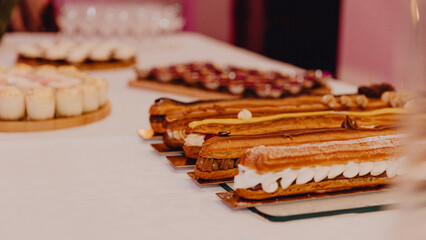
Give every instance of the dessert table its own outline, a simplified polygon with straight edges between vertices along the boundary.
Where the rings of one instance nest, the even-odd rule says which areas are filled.
[[[103,239],[293,239],[383,239],[391,237],[398,213],[394,211],[383,211],[359,214],[349,214],[284,222],[272,222],[246,210],[230,210],[214,193],[225,191],[219,186],[200,187],[193,183],[184,170],[175,170],[164,157],[157,154],[148,143],[138,136],[136,131],[141,128],[149,128],[148,109],[156,98],[164,96],[187,100],[191,98],[139,89],[129,88],[127,82],[135,76],[132,68],[117,70],[92,71],[92,74],[104,77],[110,84],[111,115],[104,120],[84,126],[54,131],[22,133],[0,133],[0,239]],[[272,60],[195,33],[181,33],[152,39],[131,40],[138,48],[138,65],[145,67],[176,62],[199,61],[211,61],[272,70],[297,71],[297,67]],[[40,34],[17,33],[6,35],[0,46],[0,65],[14,66],[18,44],[41,41],[56,38],[54,34]],[[352,92],[356,87],[340,82],[332,82],[334,92]]]

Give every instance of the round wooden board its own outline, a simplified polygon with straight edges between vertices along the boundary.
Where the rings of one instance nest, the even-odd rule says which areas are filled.
[[[22,132],[41,131],[61,129],[65,128],[69,128],[83,125],[95,122],[101,120],[109,115],[111,110],[111,105],[109,100],[103,107],[96,111],[85,114],[80,116],[65,118],[60,118],[45,120],[37,121],[33,120],[11,121],[0,121],[0,132]]]

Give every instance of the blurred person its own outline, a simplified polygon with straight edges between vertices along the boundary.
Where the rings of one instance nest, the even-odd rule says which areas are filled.
[[[11,21],[9,25],[9,30],[12,31],[59,31],[55,21],[55,15],[54,0],[20,0],[19,3],[12,12]]]

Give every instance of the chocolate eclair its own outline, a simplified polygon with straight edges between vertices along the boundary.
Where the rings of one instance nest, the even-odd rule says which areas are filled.
[[[404,159],[400,156],[405,134],[390,134],[333,141],[318,141],[296,145],[276,146],[261,146],[249,149],[243,154],[238,165],[239,173],[234,179],[236,192],[242,198],[254,200],[258,200],[276,197],[314,193],[323,193],[362,188],[372,188],[388,184],[391,178],[404,173],[404,169],[401,165]]]
[[[289,130],[272,133],[255,135],[216,136],[209,139],[203,144],[199,152],[195,168],[196,176],[202,179],[222,179],[234,177],[238,172],[237,166],[240,162],[240,158],[247,149],[258,146],[294,146],[304,144],[331,141],[343,141],[353,139],[400,134],[402,130],[396,125],[383,125],[372,128],[347,128],[343,127],[329,128],[309,129]],[[187,155],[190,149],[184,148]]]
[[[303,96],[281,99],[244,99],[229,101],[223,101],[211,102],[210,106],[206,104],[202,106],[189,106],[181,111],[176,111],[168,113],[163,126],[167,129],[164,137],[164,141],[167,146],[171,148],[178,149],[184,145],[184,138],[186,138],[186,130],[189,123],[199,121],[206,119],[219,119],[236,118],[241,110],[244,109],[250,113],[250,117],[260,117],[286,113],[295,113],[318,112],[331,110],[366,111],[387,107],[388,103],[378,99],[369,99],[362,95],[351,95],[339,96],[326,95],[322,96]],[[286,128],[284,129],[279,129],[276,131],[291,129],[293,128]],[[248,116],[239,116],[243,118]]]

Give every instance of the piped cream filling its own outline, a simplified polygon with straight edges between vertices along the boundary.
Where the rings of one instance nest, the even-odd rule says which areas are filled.
[[[185,131],[184,129],[176,130],[167,129],[167,133],[169,137],[169,138],[177,140],[184,140],[186,136]]]
[[[294,184],[304,184],[311,181],[318,182],[328,179],[333,179],[341,175],[348,179],[369,174],[376,176],[386,173],[387,178],[392,178],[396,176],[405,174],[404,162],[406,158],[399,158],[385,161],[371,162],[364,162],[360,163],[354,162],[349,162],[345,164],[326,166],[305,167],[298,169],[292,169],[288,168],[278,172],[260,174],[254,170],[240,164],[238,165],[239,173],[234,179],[234,184],[235,188],[245,189],[252,188],[260,184],[263,190],[268,193],[272,193],[276,191],[280,185],[283,190]]]
[[[185,141],[184,145],[187,146],[202,146],[203,142],[204,144],[205,135],[195,134],[189,134],[189,135],[185,137],[184,141]]]

